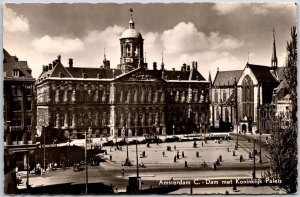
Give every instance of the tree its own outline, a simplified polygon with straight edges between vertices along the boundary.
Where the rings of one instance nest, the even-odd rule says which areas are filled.
[[[270,159],[271,167],[269,171],[265,175],[269,178],[274,178],[282,181],[278,188],[282,189],[288,193],[293,193],[297,192],[297,125],[297,119],[296,115],[297,107],[297,94],[296,90],[297,82],[297,34],[296,27],[292,27],[291,32],[291,40],[287,42],[287,55],[284,69],[283,74],[285,81],[288,86],[288,91],[287,91],[290,96],[291,103],[290,116],[291,121],[287,127],[283,128],[281,125],[281,117],[276,117],[272,123],[271,138],[268,145],[267,150],[270,155]]]

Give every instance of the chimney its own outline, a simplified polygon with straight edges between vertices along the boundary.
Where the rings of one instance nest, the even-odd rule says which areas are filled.
[[[54,61],[56,60],[52,61],[52,65],[56,65],[56,61]]]
[[[61,61],[61,55],[58,55],[57,59],[60,64]]]
[[[52,68],[52,65],[50,63],[49,65],[49,70],[53,69]]]
[[[195,65],[196,70],[198,70],[197,65],[198,67],[198,64],[196,60]]]
[[[175,71],[175,68],[172,68],[173,71]]]
[[[157,70],[157,63],[155,62],[153,62],[153,70]]]
[[[183,67],[183,71],[186,71],[186,64],[184,63],[182,67]]]
[[[189,73],[190,69],[190,65],[187,65],[187,69],[186,69]]]
[[[71,57],[69,60],[69,67],[72,68],[73,68],[73,59]]]
[[[48,71],[48,67],[49,68],[47,64],[45,67],[45,71]]]

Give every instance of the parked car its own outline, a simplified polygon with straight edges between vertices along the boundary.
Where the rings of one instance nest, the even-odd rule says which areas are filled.
[[[114,140],[110,140],[108,141],[103,143],[102,146],[112,146],[116,144],[112,141]]]
[[[116,144],[120,146],[126,145],[128,143],[124,140],[120,140],[122,141],[118,141]]]
[[[75,164],[74,165],[74,170],[75,172],[80,171],[84,170],[83,169],[79,163]]]
[[[166,138],[165,141],[166,142],[179,142],[180,140],[180,138],[176,136],[174,136],[170,138]]]
[[[136,144],[140,144],[141,142],[137,140],[133,140],[128,143],[129,144],[131,145],[134,144],[132,145]]]

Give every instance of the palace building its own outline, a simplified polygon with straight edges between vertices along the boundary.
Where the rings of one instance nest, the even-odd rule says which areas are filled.
[[[43,70],[36,82],[37,98],[37,128],[39,132],[46,127],[48,132],[57,131],[66,137],[73,138],[79,137],[80,133],[91,128],[88,134],[95,137],[104,136],[114,136],[157,135],[198,132],[209,127],[209,94],[210,82],[204,79],[198,70],[197,62],[192,62],[192,65],[183,64],[180,70],[166,70],[163,59],[159,67],[155,61],[151,70],[144,59],[143,40],[142,34],[135,29],[135,24],[131,16],[128,29],[124,31],[120,39],[121,54],[120,63],[116,68],[111,68],[110,61],[104,56],[103,65],[97,68],[78,67],[73,59],[69,59],[69,66],[64,66],[61,62],[61,56],[49,64],[43,66]]]

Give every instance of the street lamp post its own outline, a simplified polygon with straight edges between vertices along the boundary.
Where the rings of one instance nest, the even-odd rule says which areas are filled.
[[[88,193],[88,172],[87,157],[87,131],[85,128],[85,165],[86,179],[86,190],[85,192],[87,196]],[[91,129],[89,126],[89,130]]]
[[[173,136],[175,136],[175,125],[173,123]]]
[[[46,130],[44,126],[42,127],[43,129],[43,136],[44,140],[43,138],[44,142],[44,147],[43,151],[44,157],[44,169],[46,172],[46,148],[45,147],[46,143],[45,138],[45,134]]]
[[[261,137],[262,133],[260,131],[260,155],[259,153],[260,158],[259,163],[261,164],[262,163],[261,150]]]
[[[253,149],[253,179],[257,178],[256,177],[256,168],[255,155],[256,157],[255,152],[256,154],[255,148],[256,138],[252,139],[254,140],[253,143],[254,148]]]
[[[26,158],[26,167],[27,175],[26,184],[26,188],[30,187],[29,186],[29,160],[28,151],[28,147],[27,147]],[[27,145],[27,144],[26,142],[26,147]]]
[[[234,81],[235,87],[235,109],[236,123],[237,137],[236,148],[238,148],[238,137],[239,133],[238,118],[238,111],[237,96],[237,81],[235,77],[235,83]]]
[[[128,144],[128,129],[126,124],[126,130],[124,130],[127,131],[127,139],[126,143],[127,147],[127,152],[126,165],[129,163],[129,157]],[[126,136],[126,132],[125,131],[125,136],[124,138],[124,140]]]

